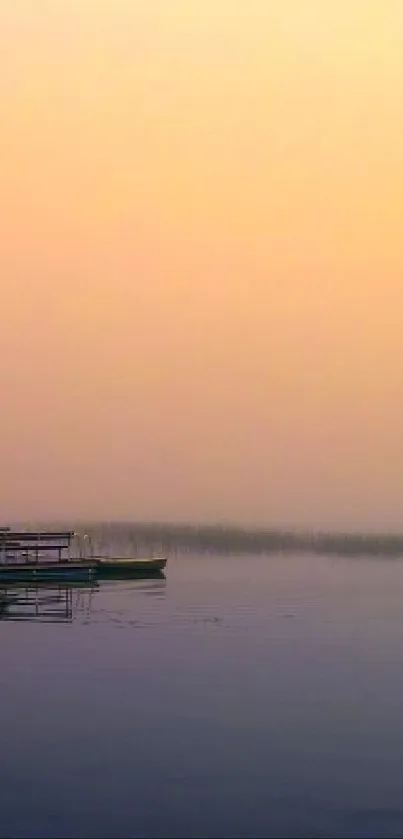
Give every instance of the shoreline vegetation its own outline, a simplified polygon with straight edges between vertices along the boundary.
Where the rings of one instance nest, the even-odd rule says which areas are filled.
[[[128,542],[139,550],[161,550],[165,552],[193,552],[233,554],[252,553],[280,553],[305,552],[330,555],[353,556],[403,557],[403,535],[390,533],[303,531],[289,529],[246,527],[226,525],[206,525],[145,522],[114,521],[112,522],[87,522],[73,523],[74,529],[78,532],[90,533],[97,542]],[[51,527],[48,521],[46,527]]]

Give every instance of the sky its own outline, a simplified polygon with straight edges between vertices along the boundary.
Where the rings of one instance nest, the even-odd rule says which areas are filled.
[[[403,253],[400,234],[403,209],[403,4],[398,0],[134,0],[15,0],[0,5],[0,282],[1,318],[0,519],[72,518],[219,521],[328,528],[403,529]]]

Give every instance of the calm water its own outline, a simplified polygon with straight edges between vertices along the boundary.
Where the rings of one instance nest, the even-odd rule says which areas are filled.
[[[165,580],[99,583],[98,588],[33,592],[25,605],[15,600],[1,613],[0,630],[2,654],[1,685],[0,837],[403,837],[403,561],[295,556],[193,556],[171,557]]]

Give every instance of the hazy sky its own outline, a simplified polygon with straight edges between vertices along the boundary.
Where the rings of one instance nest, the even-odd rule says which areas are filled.
[[[403,527],[403,2],[394,0],[14,0],[0,4],[0,272],[1,293],[0,366],[2,389],[0,451],[0,518],[85,517],[221,520],[323,526]]]

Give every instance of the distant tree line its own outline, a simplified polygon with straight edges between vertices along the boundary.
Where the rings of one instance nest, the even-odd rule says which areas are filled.
[[[403,556],[403,535],[396,534],[309,532],[300,532],[291,530],[246,528],[220,525],[200,525],[129,522],[116,523],[115,522],[88,526],[91,530],[106,539],[120,540],[124,539],[145,547],[159,547],[164,550],[173,551],[236,553],[255,553],[304,552],[350,556],[375,556],[396,557]]]

